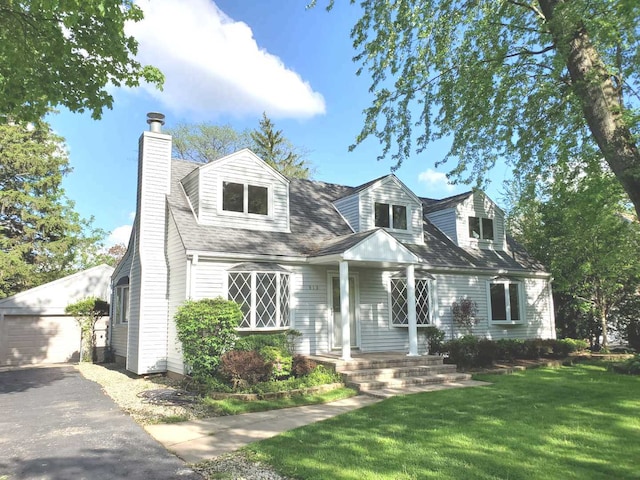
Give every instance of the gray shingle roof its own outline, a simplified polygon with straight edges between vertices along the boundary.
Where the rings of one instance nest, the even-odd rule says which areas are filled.
[[[358,243],[373,232],[354,233],[331,203],[354,192],[354,187],[300,179],[290,179],[289,191],[290,205],[290,233],[269,232],[232,228],[225,228],[198,224],[182,189],[179,185],[179,180],[201,165],[189,161],[173,160],[171,193],[167,200],[170,213],[174,219],[186,250],[217,253],[299,257],[328,255],[345,251]],[[499,268],[533,270],[544,270],[541,266],[531,259],[521,247],[511,241],[513,257],[507,253],[484,250],[468,250],[460,248],[426,219],[424,225],[424,245],[404,244],[408,249],[422,258],[431,267],[483,268]],[[440,200],[421,199],[426,210],[428,203],[432,207],[447,208],[466,199],[472,192]]]
[[[421,197],[420,199],[423,204],[423,213],[425,214],[454,207],[461,203],[472,195],[474,191],[470,191],[442,199],[434,199]]]

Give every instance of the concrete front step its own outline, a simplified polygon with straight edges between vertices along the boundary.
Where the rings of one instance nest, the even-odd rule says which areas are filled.
[[[354,359],[347,362],[341,360],[333,361],[330,364],[335,366],[335,370],[340,373],[358,370],[393,368],[434,365],[443,365],[443,357],[439,356],[424,356],[410,357],[405,357],[390,358],[374,359]]]
[[[355,388],[359,391],[366,391],[390,388],[403,388],[409,386],[425,385],[434,384],[438,384],[463,381],[471,379],[471,375],[462,373],[452,373],[450,374],[434,374],[416,377],[394,378],[383,380],[361,381],[346,381],[347,386]]]
[[[396,396],[435,391],[457,388],[462,388],[489,385],[491,383],[472,380],[459,380],[461,381],[421,385],[406,386],[401,388],[390,388],[392,387],[372,390],[360,390],[360,393],[373,397],[384,399]]]
[[[414,377],[437,374],[456,373],[456,366],[449,364],[441,364],[439,365],[424,365],[404,367],[387,368],[367,369],[341,372],[346,382],[353,382],[371,380],[385,380],[395,378]]]

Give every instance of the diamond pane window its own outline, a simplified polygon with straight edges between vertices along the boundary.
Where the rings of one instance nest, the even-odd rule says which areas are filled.
[[[243,318],[239,325],[239,329],[249,329],[253,330],[283,328],[291,327],[290,302],[290,280],[289,273],[277,265],[269,264],[244,264],[241,266],[256,271],[229,271],[228,276],[228,298],[240,304],[243,314]],[[271,268],[282,270],[283,271],[260,271],[259,268]]]
[[[250,320],[251,300],[251,273],[230,273],[229,278],[228,299],[233,301],[239,304],[243,313],[243,317],[239,325],[239,328],[248,328],[251,324]]]
[[[391,279],[391,300],[392,322],[393,325],[408,325],[408,317],[407,296],[406,281],[402,279]]]
[[[391,278],[391,313],[392,325],[397,326],[404,326],[408,325],[408,311],[406,278]],[[430,279],[415,279],[416,316],[417,326],[430,324]]]

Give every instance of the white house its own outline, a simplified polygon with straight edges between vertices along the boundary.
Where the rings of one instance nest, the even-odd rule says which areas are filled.
[[[424,352],[422,326],[435,325],[451,336],[462,334],[453,327],[451,304],[465,297],[476,302],[480,313],[473,334],[490,338],[555,338],[550,274],[509,238],[505,231],[504,212],[482,192],[476,191],[441,200],[418,197],[393,174],[353,187],[284,177],[247,149],[206,164],[171,159],[171,136],[161,133],[163,115],[149,114],[150,129],[140,137],[136,218],[128,250],[113,275],[111,344],[118,358],[126,358],[127,369],[139,374],[165,371],[185,373],[173,316],[184,300],[221,296],[240,303],[244,315],[239,329],[243,332],[270,332],[294,328],[303,334],[297,348],[306,355],[334,352],[349,360],[355,348],[362,352],[404,351],[413,356]]]

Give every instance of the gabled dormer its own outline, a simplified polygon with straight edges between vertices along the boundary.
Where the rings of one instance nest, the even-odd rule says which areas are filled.
[[[355,188],[349,195],[334,201],[334,205],[356,233],[371,230],[375,228],[383,228],[399,240],[415,244],[424,244],[422,221],[422,204],[419,198],[398,179],[395,175],[391,174],[377,179]]]
[[[440,200],[423,199],[425,217],[460,247],[478,249],[488,249],[501,251],[506,249],[506,235],[504,217],[504,211],[483,192],[479,190],[473,191]]]
[[[267,164],[249,149],[244,149],[204,165],[197,168],[181,180],[182,185],[198,223],[205,225],[266,231],[289,232],[289,180]]]

